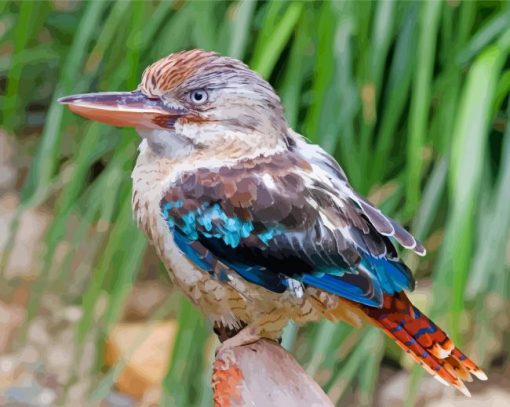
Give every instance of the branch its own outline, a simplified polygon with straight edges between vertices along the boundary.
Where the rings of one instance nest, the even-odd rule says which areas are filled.
[[[259,340],[258,342],[248,345],[233,348],[233,358],[228,358],[221,352],[217,354],[213,369],[213,376],[212,381],[214,396],[215,407],[260,406],[267,407],[278,406],[329,407],[334,406],[319,385],[313,380],[287,351],[276,343],[266,340]]]

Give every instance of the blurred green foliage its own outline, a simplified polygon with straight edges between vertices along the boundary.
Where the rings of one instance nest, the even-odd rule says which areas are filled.
[[[498,328],[487,302],[494,296],[508,299],[510,292],[508,256],[510,221],[510,132],[508,95],[510,88],[510,8],[508,2],[460,1],[302,2],[88,1],[5,1],[0,3],[0,73],[2,126],[21,140],[33,132],[40,135],[22,193],[22,201],[10,232],[15,236],[19,215],[28,208],[50,202],[55,216],[45,238],[46,249],[30,299],[28,320],[37,313],[42,293],[53,290],[70,302],[80,304],[84,313],[76,328],[76,342],[81,343],[85,335],[95,329],[99,343],[121,314],[123,304],[137,275],[148,243],[133,223],[130,206],[130,173],[136,153],[137,137],[133,131],[90,123],[65,111],[55,100],[62,95],[99,90],[129,90],[135,88],[146,65],[174,51],[199,47],[242,59],[269,80],[280,94],[291,126],[335,155],[358,190],[376,200],[384,211],[408,226],[430,249],[426,259],[406,257],[421,279],[433,279],[429,310],[460,343],[468,332],[475,359],[489,367],[492,355],[487,349],[488,340]],[[370,405],[382,358],[397,359],[402,355],[384,347],[383,334],[371,329],[357,331],[347,326],[324,323],[288,329],[283,342],[338,403],[353,389],[360,405]],[[164,386],[166,400],[177,405],[211,405],[211,396],[208,384],[209,370],[204,345],[209,331],[199,314],[183,300],[178,314],[180,329],[173,361]],[[70,269],[85,239],[95,239],[95,249],[76,271]],[[83,292],[66,292],[66,282],[77,275],[86,276]],[[116,371],[103,377],[91,394],[100,399]],[[73,247],[62,262],[55,262],[56,247],[65,240]],[[416,370],[407,395],[409,406],[413,403],[420,374]],[[100,297],[108,302],[97,325],[93,318]]]

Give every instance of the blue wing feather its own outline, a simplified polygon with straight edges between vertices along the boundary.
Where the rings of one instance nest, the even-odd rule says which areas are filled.
[[[401,263],[385,258],[379,258],[365,255],[360,263],[366,267],[371,268],[377,277],[384,292],[392,295],[395,293],[402,291],[402,289],[413,290],[413,285],[414,281],[406,266]]]
[[[161,211],[181,251],[200,268],[223,281],[228,279],[225,268],[238,274],[248,281],[278,293],[285,291],[294,280],[369,306],[381,306],[385,292],[391,295],[405,289],[413,290],[414,281],[408,268],[399,260],[395,249],[387,236],[393,230],[397,240],[416,248],[416,241],[403,228],[399,229],[365,201],[358,202],[355,194],[345,189],[350,188],[340,167],[318,147],[308,152],[310,161],[295,151],[287,151],[277,155],[242,161],[234,165],[209,170],[202,168],[182,174],[166,193],[161,203]],[[320,168],[321,177],[314,173],[315,168]]]
[[[352,301],[375,307],[379,306],[382,297],[382,293],[380,289],[377,289],[377,292],[373,293],[375,295],[367,296],[365,290],[360,286],[348,281],[343,280],[337,276],[329,274],[324,274],[319,277],[309,274],[303,276],[303,282],[306,284],[343,297]]]
[[[241,253],[242,240],[251,237],[257,237],[260,241],[260,251],[264,252],[265,246],[270,246],[274,237],[285,233],[285,228],[273,226],[255,234],[253,222],[227,216],[218,204],[211,205],[205,204],[196,210],[181,215],[179,219],[172,218],[166,209],[180,206],[171,202],[162,210],[169,227],[173,232],[175,242],[180,249],[193,263],[206,272],[213,273],[214,259],[220,259],[223,264],[240,275],[249,282],[262,286],[272,291],[281,293],[287,288],[289,278],[300,280],[306,285],[312,286],[360,303],[371,306],[380,306],[384,293],[393,294],[404,289],[412,289],[412,279],[405,266],[397,262],[364,254],[357,268],[346,268],[339,265],[326,267],[319,264],[315,267],[310,267],[309,271],[299,275],[285,274],[280,270],[255,263]],[[208,256],[201,255],[193,246],[192,242],[201,242],[208,250]],[[364,280],[356,277],[362,271]],[[367,279],[372,283],[368,287],[366,283]]]

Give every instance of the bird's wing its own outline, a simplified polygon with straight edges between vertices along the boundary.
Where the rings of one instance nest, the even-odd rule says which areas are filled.
[[[411,235],[351,190],[338,164],[317,146],[301,152],[290,151],[266,157],[242,161],[234,165],[213,170],[200,169],[182,174],[171,186],[161,202],[161,211],[181,251],[201,269],[228,283],[229,277],[227,270],[236,272],[247,280],[275,292],[312,286],[366,305],[381,306],[384,293],[392,294],[405,289],[413,289],[414,281],[408,268],[400,261],[394,248],[387,236],[393,236],[407,247],[421,251],[421,247]]]
[[[397,222],[393,219],[385,215],[365,198],[352,189],[348,182],[346,175],[335,159],[323,150],[320,146],[308,143],[298,134],[293,131],[297,145],[297,149],[303,153],[314,167],[323,173],[334,186],[337,190],[342,191],[342,194],[349,197],[359,208],[372,224],[377,232],[385,236],[391,236],[401,245],[405,248],[412,250],[419,255],[422,256],[426,254],[426,250],[420,242]]]

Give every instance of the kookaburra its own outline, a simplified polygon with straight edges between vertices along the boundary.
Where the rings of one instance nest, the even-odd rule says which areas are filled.
[[[404,291],[413,289],[415,284],[411,272],[398,256],[394,242],[421,255],[425,255],[425,248],[397,222],[386,216],[352,188],[339,164],[319,146],[309,144],[288,126],[280,100],[270,84],[240,61],[202,50],[192,50],[172,54],[147,67],[137,89],[131,92],[89,93],[60,98],[60,102],[81,116],[110,125],[134,127],[141,137],[138,160],[132,174],[133,188],[132,204],[136,220],[153,244],[176,284],[216,327],[226,328],[232,335],[221,346],[232,347],[265,338],[277,340],[291,319],[299,324],[324,318],[358,325],[364,320],[382,329],[430,373],[441,381],[469,394],[463,383],[472,374],[484,381],[487,376],[458,349],[440,328],[411,304]]]

